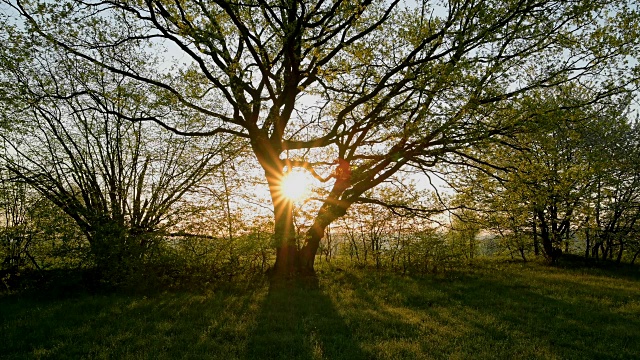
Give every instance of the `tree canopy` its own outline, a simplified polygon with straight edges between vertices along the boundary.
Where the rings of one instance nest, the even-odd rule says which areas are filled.
[[[111,79],[109,85],[127,89],[126,94],[137,94],[137,102],[120,101],[125,96],[88,84],[77,90],[52,90],[60,97],[72,99],[85,94],[117,101],[119,106],[99,108],[100,113],[133,122],[153,122],[179,135],[222,138],[230,135],[248,143],[268,182],[275,215],[276,270],[287,273],[297,269],[312,271],[316,252],[327,226],[346,213],[354,202],[385,202],[371,197],[373,188],[411,172],[429,174],[435,166],[454,165],[478,166],[488,164],[482,149],[509,145],[508,139],[535,119],[518,108],[530,93],[571,84],[586,88],[594,100],[629,90],[638,78],[637,63],[628,62],[638,54],[638,13],[627,1],[547,1],[531,0],[493,1],[455,0],[405,5],[398,0],[271,1],[253,0],[235,2],[191,0],[173,1],[67,0],[53,3],[46,1],[2,0],[10,12],[13,36],[39,41],[79,64],[89,64]],[[303,168],[331,186],[316,198],[316,216],[308,228],[300,248],[296,247],[291,202],[282,196],[280,185],[285,174],[297,167]],[[348,163],[349,177],[334,176],[335,163]],[[169,52],[163,57],[156,54],[163,49]]]

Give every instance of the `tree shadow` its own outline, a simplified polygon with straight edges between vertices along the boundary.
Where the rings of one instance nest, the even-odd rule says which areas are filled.
[[[35,296],[38,294],[22,294],[0,298],[0,329],[12,329],[0,332],[0,358],[14,359],[29,358],[140,358],[159,359],[190,358],[239,359],[245,357],[248,338],[266,290],[262,284],[256,284],[255,290],[239,289],[201,293],[181,292],[169,292],[146,296],[114,292],[95,295],[79,293],[68,296]]]
[[[505,270],[493,269],[442,276],[400,276],[390,273],[363,271],[351,271],[322,274],[320,287],[316,278],[253,283],[250,287],[202,292],[159,293],[148,296],[115,293],[89,294],[82,292],[50,297],[21,294],[0,297],[0,358],[143,358],[166,359],[178,358],[249,359],[339,359],[532,358],[631,359],[640,354],[640,310],[636,282],[592,275],[586,276],[547,268],[517,269],[510,267]]]
[[[261,307],[256,326],[249,341],[247,357],[253,359],[361,359],[367,358],[353,337],[352,330],[339,314],[330,298],[320,288],[317,277],[313,276],[308,276],[303,278],[293,279],[272,279],[270,284],[269,291]]]
[[[444,277],[396,276],[390,274],[358,276],[357,272],[343,275],[332,283],[332,295],[338,294],[334,302],[338,308],[353,307],[343,318],[351,324],[362,351],[380,359],[481,358],[549,358],[618,359],[637,358],[640,323],[636,302],[638,291],[632,288],[605,287],[607,279],[578,280],[567,274],[558,277],[546,272],[520,275],[513,271],[503,272],[475,274],[453,274]]]
[[[458,350],[450,355],[465,356],[484,354],[488,357],[507,358],[516,355],[525,358],[571,358],[624,359],[637,357],[637,337],[640,324],[636,311],[622,312],[625,303],[631,303],[637,291],[596,286],[565,277],[554,278],[545,273],[538,277],[534,274],[520,277],[513,273],[499,275],[485,274],[481,277],[471,277],[450,282],[428,283],[446,295],[455,311],[451,313],[426,308],[415,302],[408,302],[403,305],[424,312],[442,324],[457,322],[466,326],[466,333],[457,340]],[[489,348],[493,353],[487,355]]]

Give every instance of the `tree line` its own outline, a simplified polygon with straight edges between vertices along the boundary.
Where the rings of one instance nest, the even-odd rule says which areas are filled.
[[[191,241],[227,239],[229,255],[239,246],[238,237],[268,239],[255,254],[262,268],[269,263],[266,248],[275,248],[275,274],[312,273],[320,251],[327,251],[330,229],[369,206],[425,223],[418,232],[434,232],[447,216],[460,226],[514,239],[516,248],[529,236],[536,250],[555,262],[569,238],[584,236],[588,256],[619,259],[637,247],[637,125],[633,122],[634,98],[638,83],[638,10],[627,1],[452,1],[411,4],[383,0],[181,1],[69,0],[63,1],[3,0],[0,37],[0,112],[5,229],[17,229],[30,215],[33,200],[70,225],[68,234],[55,236],[86,240],[89,260],[102,272],[127,273],[129,266]],[[302,208],[282,195],[281,180],[294,169],[303,169],[324,182]],[[250,224],[264,215],[248,213],[249,205],[267,208],[271,218],[259,232]],[[435,189],[429,194],[407,182],[412,179],[424,183],[445,184],[450,191]],[[26,242],[6,234],[7,249]],[[372,254],[387,252],[391,245],[372,245]],[[264,200],[252,186],[265,186],[269,194]],[[355,224],[342,232],[348,239]],[[19,206],[11,205],[13,199],[25,199]],[[243,256],[228,256],[231,264]],[[337,173],[336,163],[348,170]]]

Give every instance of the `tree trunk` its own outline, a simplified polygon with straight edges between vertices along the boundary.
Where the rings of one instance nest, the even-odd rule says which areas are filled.
[[[534,213],[532,221],[533,240],[534,248],[534,252],[535,256],[539,256],[540,254],[539,243],[537,229],[537,222],[536,218],[535,213]]]
[[[605,239],[602,243],[602,260],[605,261],[609,258],[611,250],[610,244],[608,239]]]
[[[616,263],[619,264],[621,263],[622,255],[623,257],[624,248],[624,244],[621,240],[619,250],[617,256]]]
[[[540,235],[542,242],[544,254],[549,257],[553,254],[553,247],[552,240],[550,235],[549,228],[544,217],[544,211],[538,211],[538,217],[540,221]]]
[[[284,177],[284,170],[285,164],[279,159],[280,149],[275,149],[267,136],[261,134],[254,139],[251,144],[255,154],[264,171],[265,177],[268,184],[272,202],[274,209],[274,243],[276,250],[276,260],[272,272],[275,276],[288,276],[295,273],[298,263],[298,250],[293,218],[293,202],[284,195],[282,189],[282,181]]]
[[[568,254],[569,252],[570,231],[569,223],[567,221],[567,224],[565,236],[565,254]]]
[[[296,243],[295,232],[293,220],[293,205],[291,201],[286,199],[274,199],[274,211],[275,221],[274,232],[276,251],[276,260],[274,266],[274,272],[278,275],[292,275],[296,270],[298,259],[298,251]]]
[[[319,245],[324,233],[324,229],[322,226],[318,226],[314,224],[311,229],[308,230],[305,244],[300,250],[299,255],[299,268],[300,272],[309,274],[314,273],[315,256],[317,252]]]
[[[339,198],[350,185],[349,179],[337,179],[327,199],[320,209],[312,225],[305,234],[303,247],[298,248],[293,218],[293,202],[284,196],[281,186],[286,164],[278,158],[282,149],[274,149],[268,137],[261,136],[252,140],[252,146],[259,162],[264,170],[274,208],[274,236],[276,251],[276,259],[272,273],[277,276],[289,276],[299,272],[304,273],[314,273],[314,264],[319,245],[327,226],[346,213],[346,209],[351,205],[352,201],[344,201]]]
[[[634,265],[637,258],[640,254],[640,250],[639,250],[637,251],[636,251],[632,259],[630,264],[633,265]]]
[[[299,252],[299,257],[298,270],[304,274],[312,274],[315,272],[314,268],[315,256],[319,247],[320,242],[325,234],[325,229],[334,221],[345,214],[349,204],[338,201],[335,198],[322,205],[315,219],[313,224],[308,230],[305,236],[305,242]]]
[[[519,249],[518,249],[522,258],[524,262],[528,262],[527,261],[525,254],[525,249],[523,247],[519,247]]]
[[[545,257],[553,263],[555,263],[562,253],[561,249],[554,247],[554,238],[556,235],[556,227],[555,222],[552,221],[552,225],[551,230],[544,216],[544,211],[538,211],[538,217],[540,221],[540,233],[542,241],[543,249]]]
[[[589,258],[590,252],[590,233],[588,227],[585,231],[586,240],[585,253],[585,258]]]

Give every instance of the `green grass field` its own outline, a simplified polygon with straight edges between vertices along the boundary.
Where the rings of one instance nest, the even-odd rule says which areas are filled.
[[[487,262],[462,271],[436,275],[406,276],[370,270],[322,270],[316,280],[270,283],[265,279],[257,283],[197,292],[156,292],[148,295],[117,292],[102,293],[72,292],[53,295],[17,294],[0,296],[0,359],[179,359],[429,359],[433,358],[474,359],[640,359],[640,276],[637,270],[564,269],[535,264]]]

